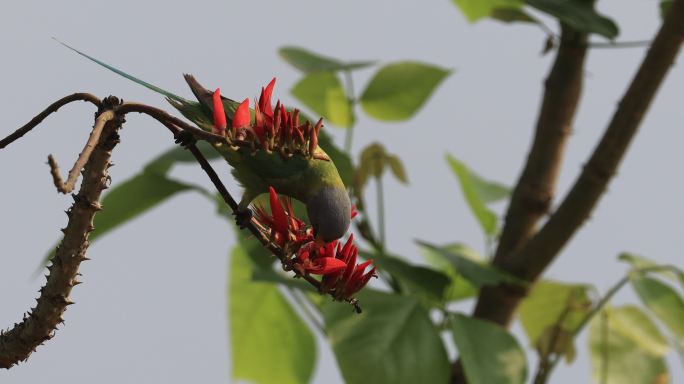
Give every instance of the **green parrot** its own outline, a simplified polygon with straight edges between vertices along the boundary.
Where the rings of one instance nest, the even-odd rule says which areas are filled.
[[[203,130],[223,135],[230,145],[220,143],[212,145],[232,167],[232,174],[245,190],[239,204],[238,225],[251,217],[249,206],[256,197],[269,191],[269,185],[279,193],[297,199],[306,205],[308,216],[318,242],[330,242],[342,237],[350,227],[352,209],[349,196],[334,163],[317,144],[317,135],[322,125],[322,119],[314,126],[308,121],[300,125],[298,110],[288,111],[278,102],[274,110],[271,104],[271,96],[275,82],[275,77],[263,90],[254,111],[256,121],[252,122],[248,98],[241,103],[221,96],[219,89],[212,92],[202,86],[190,75],[183,75],[197,101],[188,100],[139,79],[60,42],[64,46],[122,76],[165,96],[168,102],[182,114]]]

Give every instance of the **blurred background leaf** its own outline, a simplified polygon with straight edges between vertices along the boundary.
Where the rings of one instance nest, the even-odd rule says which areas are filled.
[[[432,65],[414,61],[405,61],[384,65],[373,77],[362,94],[360,101],[363,109],[370,116],[380,120],[397,121],[409,119],[423,106],[435,89],[452,71],[444,69]]]

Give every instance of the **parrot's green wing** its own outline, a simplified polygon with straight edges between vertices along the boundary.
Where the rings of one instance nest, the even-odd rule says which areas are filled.
[[[131,75],[121,70],[91,56],[55,38],[53,39],[67,48],[125,78],[145,87],[166,97],[168,102],[184,116],[191,121],[204,130],[211,131],[213,125],[211,107],[211,92],[207,95],[208,91],[201,86],[191,75],[184,75],[193,92],[199,101],[199,102],[188,100]],[[235,110],[239,104],[233,100],[222,97],[225,111],[228,119],[228,123],[230,123]]]

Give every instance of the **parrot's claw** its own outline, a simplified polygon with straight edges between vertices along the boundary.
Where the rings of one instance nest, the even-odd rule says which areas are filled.
[[[253,213],[251,209],[247,208],[243,209],[245,210],[239,210],[235,212],[234,213],[236,221],[237,224],[240,229],[244,229],[248,224],[251,220],[253,216]]]
[[[192,133],[186,130],[182,130],[175,135],[175,143],[180,145],[185,148],[188,146],[196,143],[196,139]]]

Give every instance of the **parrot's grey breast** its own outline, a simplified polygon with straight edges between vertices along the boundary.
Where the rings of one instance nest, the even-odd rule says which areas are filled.
[[[321,237],[325,242],[329,242],[341,238],[347,231],[350,225],[351,219],[351,203],[347,192],[344,188],[324,187],[308,198],[306,203],[308,216],[317,235]]]

